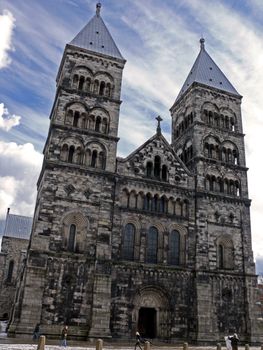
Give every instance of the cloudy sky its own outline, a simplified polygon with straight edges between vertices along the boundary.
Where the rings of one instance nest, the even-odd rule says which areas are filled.
[[[257,0],[127,0],[123,1],[111,0],[102,0],[102,16],[123,56],[127,59],[123,77],[122,98],[119,133],[120,138],[118,154],[124,157],[155,133],[155,117],[159,114],[164,118],[163,131],[169,141],[171,123],[169,111],[199,51],[199,39],[203,36],[206,41],[206,50],[219,66],[243,98],[242,109],[246,146],[250,196],[252,203],[251,213],[254,255],[257,263],[258,272],[263,272],[263,242],[261,234],[261,212],[263,212],[263,185],[261,169],[263,142],[262,134],[263,130],[263,0]],[[5,218],[7,207],[11,207],[11,212],[23,215],[33,215],[36,184],[42,161],[42,151],[49,125],[49,116],[55,93],[55,78],[64,48],[95,13],[96,1],[86,0],[1,0],[0,9],[0,220]]]

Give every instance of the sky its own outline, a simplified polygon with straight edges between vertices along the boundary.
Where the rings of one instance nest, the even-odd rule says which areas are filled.
[[[155,116],[159,115],[163,118],[162,129],[164,135],[170,142],[171,120],[169,109],[173,104],[200,50],[199,38],[204,37],[206,50],[243,97],[242,106],[243,125],[246,147],[246,160],[248,168],[249,196],[252,200],[251,217],[253,248],[258,272],[263,272],[263,242],[261,232],[261,214],[263,210],[263,185],[261,167],[263,143],[263,39],[263,0],[127,0],[123,1],[111,0],[102,0],[101,15],[122,54],[127,61],[124,70],[122,88],[122,100],[119,129],[118,156],[126,156],[143,143],[156,132]],[[0,221],[5,219],[7,208],[10,207],[13,214],[32,216],[34,211],[36,192],[36,184],[42,164],[42,152],[49,125],[49,116],[54,99],[56,88],[55,79],[62,56],[64,48],[95,14],[96,1],[86,0],[1,0],[0,5]]]

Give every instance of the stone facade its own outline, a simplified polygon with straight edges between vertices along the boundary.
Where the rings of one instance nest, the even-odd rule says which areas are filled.
[[[67,44],[57,78],[57,92],[50,118],[50,128],[45,147],[43,167],[38,182],[38,192],[32,234],[23,278],[17,292],[16,304],[9,329],[10,337],[31,334],[36,323],[40,322],[43,332],[49,336],[57,336],[63,324],[69,324],[71,337],[82,339],[98,337],[127,339],[133,337],[137,328],[146,337],[172,341],[208,342],[220,340],[227,332],[235,330],[244,341],[259,341],[258,327],[256,323],[255,300],[257,281],[251,246],[250,217],[244,144],[240,106],[242,97],[195,82],[171,107],[172,125],[172,145],[167,142],[161,132],[159,121],[156,134],[126,158],[116,158],[122,72],[126,60],[76,45]]]

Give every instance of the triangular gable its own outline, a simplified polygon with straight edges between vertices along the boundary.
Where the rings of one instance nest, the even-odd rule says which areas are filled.
[[[154,168],[155,157],[159,155],[161,162],[161,172],[164,165],[167,169],[167,178],[165,181],[172,184],[178,184],[179,181],[186,181],[187,177],[192,175],[178,156],[176,154],[173,149],[162,134],[157,134],[154,135],[142,145],[129,155],[125,158],[118,158],[118,162],[117,171],[120,175],[125,175],[134,177],[149,178],[153,180],[159,180],[153,175],[148,177],[147,168],[147,164],[151,162]]]

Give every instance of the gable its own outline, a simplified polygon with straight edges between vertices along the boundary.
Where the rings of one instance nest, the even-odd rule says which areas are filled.
[[[126,158],[122,159],[118,158],[117,167],[117,173],[124,176],[139,178],[152,181],[159,181],[173,185],[187,185],[189,176],[191,175],[185,166],[162,135],[156,134]]]

